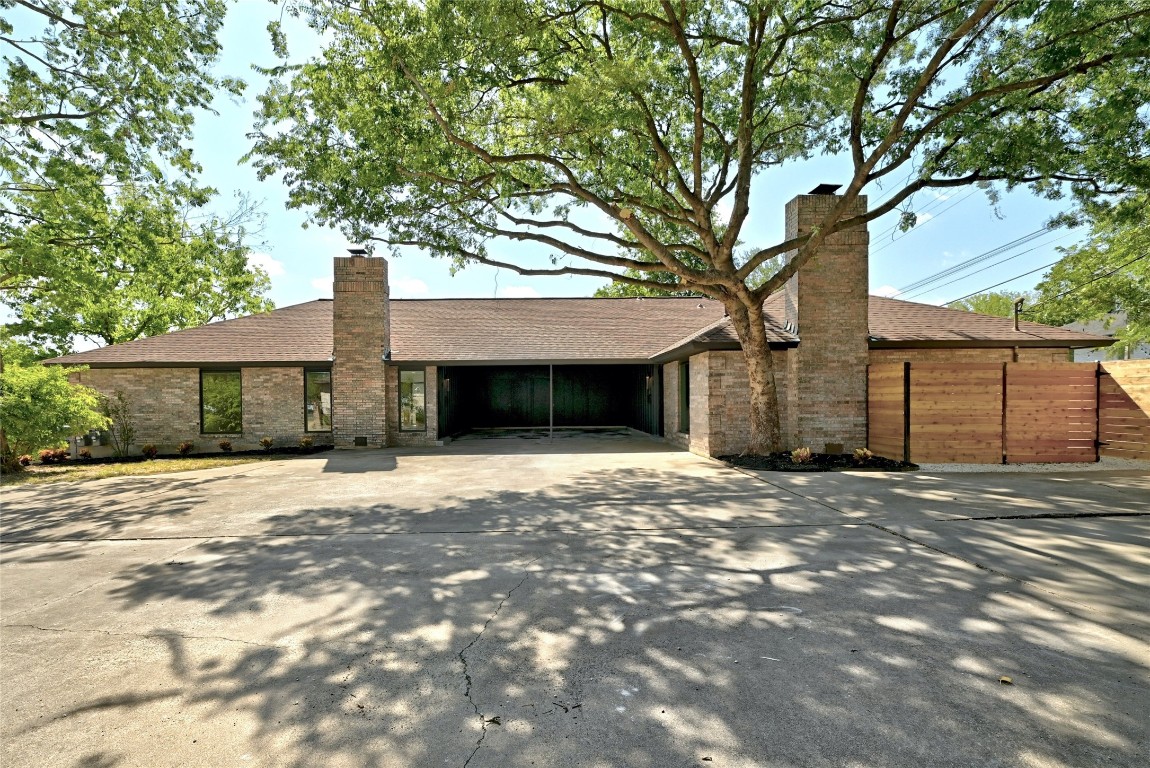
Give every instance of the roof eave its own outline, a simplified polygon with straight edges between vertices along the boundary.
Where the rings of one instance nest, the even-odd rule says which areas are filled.
[[[713,351],[741,351],[743,347],[737,342],[708,342],[692,341],[673,348],[666,349],[651,357],[648,362],[660,364],[684,359],[696,354]],[[798,346],[798,340],[794,341],[772,341],[768,343],[771,349],[786,349]]]
[[[947,348],[1011,348],[1015,347],[1036,348],[1065,348],[1070,349],[1103,347],[1112,345],[1117,339],[1105,337],[1094,339],[1056,339],[997,340],[979,339],[946,340],[930,339],[908,340],[892,340],[872,337],[869,341],[870,349]]]

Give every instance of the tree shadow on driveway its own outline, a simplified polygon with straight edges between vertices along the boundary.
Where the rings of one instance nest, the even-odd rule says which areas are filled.
[[[664,766],[683,765],[998,765],[1137,763],[1145,749],[1146,644],[1100,621],[1068,614],[1059,599],[744,479],[727,485],[664,470],[588,472],[535,491],[501,491],[443,499],[438,508],[411,509],[394,500],[349,507],[312,504],[267,516],[262,535],[210,538],[171,559],[123,569],[83,606],[57,603],[20,620],[28,625],[70,627],[75,636],[16,638],[25,674],[57,687],[77,667],[97,680],[103,696],[137,696],[178,687],[183,731],[218,734],[238,722],[241,735],[222,738],[206,763],[239,758],[226,750],[236,742],[270,765]],[[16,758],[85,724],[95,733],[166,710],[146,703],[125,714],[63,690],[50,719],[11,718],[4,750]],[[118,674],[76,652],[83,644],[141,660],[131,672]],[[156,498],[154,514],[185,514],[179,499]],[[97,738],[78,759],[116,753]],[[174,733],[152,717],[151,733]],[[149,755],[131,751],[132,762],[149,762]]]

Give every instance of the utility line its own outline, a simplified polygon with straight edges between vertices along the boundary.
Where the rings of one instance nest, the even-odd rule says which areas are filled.
[[[924,290],[919,290],[903,300],[908,300],[928,292],[934,290],[968,279],[974,275],[981,273],[996,267],[1021,256],[1046,247],[1073,234],[1068,232],[1055,239],[1020,252],[1008,257],[994,262],[982,268],[956,278],[940,285],[930,287]]]
[[[944,306],[970,298],[984,292],[1008,283],[1020,278],[1042,270],[1057,264],[1061,259],[1055,261],[1010,278],[990,286],[983,288],[959,298],[949,301],[944,303]]]
[[[973,195],[979,189],[975,188],[965,195],[961,197],[952,204],[941,210],[930,219],[923,223],[921,226],[925,226]],[[898,237],[893,237],[889,242],[871,251],[872,256],[892,246],[897,242],[918,229],[920,225],[916,222],[916,226],[910,230]],[[890,228],[879,235],[879,237],[883,237]],[[897,228],[897,223],[893,228]]]
[[[1113,275],[1128,266],[1144,259],[1150,257],[1150,253],[1146,253],[1132,259],[1104,274],[1098,275],[1083,283],[1047,299],[1037,302],[1024,312],[1031,313],[1038,307],[1042,305],[1043,301],[1054,301],[1076,292],[1100,280]]]
[[[963,271],[968,268],[988,259],[1014,249],[1051,230],[1047,227],[1043,228],[986,251],[958,264],[918,280],[900,289],[896,295],[914,291]]]

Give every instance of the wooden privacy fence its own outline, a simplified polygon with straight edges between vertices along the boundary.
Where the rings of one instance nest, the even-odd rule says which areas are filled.
[[[1105,456],[1150,460],[1150,360],[1105,362],[1101,364],[1101,374],[1099,378],[1099,407],[1098,418],[1100,453]]]
[[[1150,458],[1150,362],[1140,361],[1134,364],[1054,363],[923,364],[919,363],[872,364],[868,368],[868,447],[878,454],[920,463],[1091,462],[1098,459],[1100,444],[1105,454]]]

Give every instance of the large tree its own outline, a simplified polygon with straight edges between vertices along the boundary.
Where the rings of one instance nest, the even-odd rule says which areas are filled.
[[[49,209],[44,221],[27,226],[8,242],[12,246],[0,256],[0,264],[19,259],[37,269],[14,267],[0,282],[0,295],[16,317],[6,330],[36,346],[62,355],[70,351],[74,340],[82,338],[100,345],[120,343],[243,314],[267,311],[272,305],[263,295],[271,285],[267,273],[248,264],[245,222],[253,218],[251,203],[243,200],[235,213],[225,218],[202,213],[162,187],[128,185],[117,188],[114,198],[93,202],[88,215],[90,237],[81,243],[62,242],[62,229]],[[59,201],[64,195],[39,200],[40,206]]]
[[[723,302],[741,342],[750,376],[750,452],[779,448],[776,392],[762,304],[835,233],[899,209],[910,215],[916,191],[976,184],[1031,185],[1039,194],[1090,196],[1148,182],[1147,112],[1150,95],[1150,0],[713,0],[367,0],[356,4],[318,2],[295,5],[328,42],[319,57],[277,71],[282,77],[265,93],[252,156],[265,177],[282,171],[294,205],[309,208],[317,221],[341,223],[350,236],[531,275],[586,274],[663,291],[668,283],[647,276],[665,272],[678,290],[696,290]],[[842,197],[810,233],[778,243],[752,243],[745,259],[735,254],[752,208],[752,178],[769,174],[785,185],[788,164],[819,153],[842,157]],[[861,193],[881,185],[888,196],[864,214],[848,215]],[[787,262],[764,281],[753,277],[765,261],[788,253]],[[512,257],[524,242],[551,259]]]
[[[243,83],[213,73],[220,51],[218,35],[226,9],[225,0],[0,0],[0,298],[18,314],[22,330],[66,350],[69,334],[85,335],[109,343],[161,331],[218,317],[221,303],[233,310],[260,308],[267,276],[246,272],[243,254],[252,208],[241,205],[237,214],[216,217],[206,212],[215,191],[196,184],[198,168],[188,148],[196,112],[209,111],[217,93],[240,94]],[[205,282],[204,270],[212,270],[217,278]]]
[[[1121,357],[1133,352],[1139,344],[1150,344],[1150,194],[1131,197],[1124,205],[1110,209],[1090,212],[1090,233],[1082,243],[1065,250],[1065,255],[1044,277],[1038,286],[1038,297],[1026,313],[1027,318],[1056,325],[1100,319],[1109,320],[1113,313],[1125,313],[1126,325],[1116,330],[1117,341],[1108,351],[1112,356]]]

